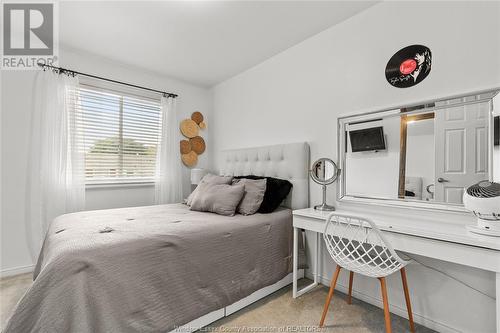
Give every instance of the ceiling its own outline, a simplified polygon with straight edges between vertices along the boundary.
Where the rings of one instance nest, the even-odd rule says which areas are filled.
[[[372,6],[377,2],[345,1],[126,1],[122,2],[74,1],[62,1],[60,5],[60,43],[62,47],[80,50],[140,68],[149,70],[207,87],[223,81],[320,32]]]

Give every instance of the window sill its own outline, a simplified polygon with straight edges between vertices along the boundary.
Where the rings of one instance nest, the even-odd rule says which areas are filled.
[[[114,182],[106,183],[94,183],[86,184],[85,187],[86,190],[102,189],[117,188],[125,188],[146,187],[150,187],[154,186],[154,182],[152,181],[137,181],[135,182],[122,182],[112,183]]]

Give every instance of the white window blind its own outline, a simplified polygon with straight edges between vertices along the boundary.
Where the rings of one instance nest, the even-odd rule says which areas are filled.
[[[126,183],[153,181],[155,170],[157,146],[159,141],[161,121],[160,102],[156,100],[125,94],[110,90],[105,90],[82,85],[79,90],[80,108],[80,114],[78,118],[81,125],[85,155],[85,172],[87,184]]]

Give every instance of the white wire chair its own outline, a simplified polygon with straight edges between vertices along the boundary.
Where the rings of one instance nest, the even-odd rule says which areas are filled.
[[[410,262],[401,259],[384,237],[375,223],[365,218],[357,217],[348,215],[333,213],[328,218],[323,235],[328,251],[335,262],[347,270],[367,276],[376,278],[385,277],[399,270]]]
[[[400,270],[403,283],[411,331],[414,332],[414,327],[405,271],[404,267],[410,262],[400,258],[374,222],[369,219],[335,212],[329,215],[326,221],[323,237],[328,251],[338,266],[333,277],[321,320],[320,327],[323,325],[341,268],[350,270],[348,303],[351,304],[353,275],[354,272],[370,277],[378,278],[381,284],[386,326],[386,332],[391,332],[390,317],[386,288],[385,277]]]

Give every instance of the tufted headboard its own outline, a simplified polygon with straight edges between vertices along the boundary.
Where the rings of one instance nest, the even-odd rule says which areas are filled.
[[[288,180],[294,185],[284,204],[287,208],[298,209],[309,207],[309,182],[308,178],[309,156],[309,146],[306,142],[299,143],[283,144],[251,148],[228,150],[222,152],[222,160],[220,166],[220,174],[237,176],[250,175],[265,176],[279,178]]]

